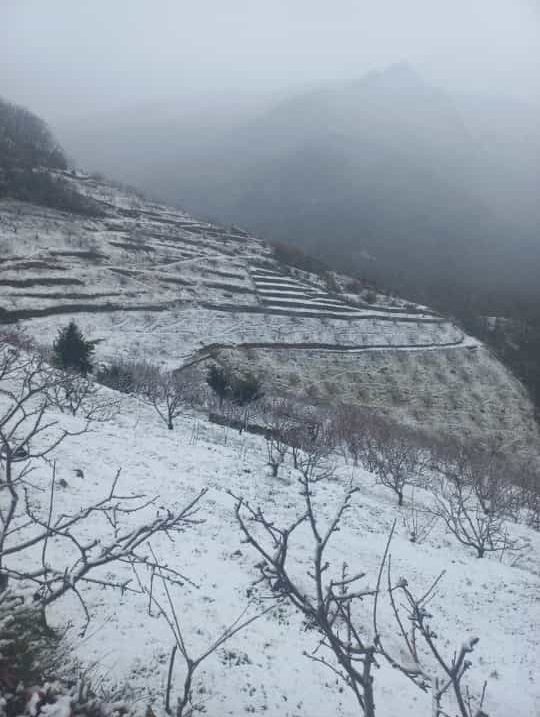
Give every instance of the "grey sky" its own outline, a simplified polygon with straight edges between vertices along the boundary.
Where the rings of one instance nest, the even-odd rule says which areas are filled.
[[[150,101],[179,99],[194,92],[208,93],[274,90],[338,78],[349,79],[397,61],[409,60],[439,85],[472,90],[499,91],[538,101],[540,97],[540,0],[285,0],[0,0],[0,95],[26,105],[52,120],[94,111],[100,111]]]

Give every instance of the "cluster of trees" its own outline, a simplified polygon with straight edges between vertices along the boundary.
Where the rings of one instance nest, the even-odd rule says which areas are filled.
[[[212,365],[208,371],[206,380],[208,385],[214,392],[218,398],[220,407],[222,407],[224,401],[229,401],[234,405],[242,407],[261,399],[264,395],[262,388],[260,379],[252,373],[248,372],[244,374],[236,374],[226,368],[216,365]]]
[[[260,581],[280,600],[291,605],[304,616],[306,628],[319,634],[318,647],[305,656],[331,670],[353,694],[361,716],[374,717],[376,669],[383,659],[422,691],[431,693],[434,716],[484,717],[485,685],[481,693],[473,696],[467,684],[466,675],[471,666],[470,657],[478,641],[476,636],[452,647],[435,633],[435,617],[426,608],[444,573],[436,576],[428,590],[419,596],[404,577],[394,578],[391,567],[391,543],[397,522],[391,529],[376,580],[368,586],[364,572],[353,571],[346,562],[339,562],[331,544],[336,541],[345,516],[350,509],[359,488],[348,487],[333,517],[324,517],[325,495],[320,485],[334,476],[332,456],[340,447],[340,438],[345,440],[345,450],[350,444],[353,457],[380,467],[388,458],[395,472],[386,464],[380,475],[394,491],[403,489],[401,461],[395,461],[396,445],[380,460],[381,446],[358,446],[357,433],[351,426],[351,414],[337,426],[325,425],[313,416],[306,422],[290,404],[279,402],[272,407],[273,425],[268,437],[269,461],[275,477],[288,451],[292,454],[303,505],[300,515],[289,524],[281,524],[263,510],[235,495],[237,520],[245,540],[257,552]],[[383,626],[379,617],[383,609],[392,619]],[[306,530],[313,549],[306,551]],[[456,712],[448,712],[452,703]],[[294,539],[301,532],[299,543]]]
[[[349,406],[342,406],[322,417],[311,409],[302,409],[288,401],[278,400],[264,407],[268,461],[273,476],[277,477],[289,454],[294,469],[301,469],[298,454],[303,452],[317,458],[319,468],[323,461],[327,476],[334,474],[331,457],[339,454],[375,475],[378,483],[394,494],[398,508],[404,508],[402,516],[412,542],[419,542],[428,535],[436,522],[442,523],[458,542],[472,549],[480,559],[490,552],[500,554],[521,549],[522,544],[510,537],[509,524],[521,520],[536,530],[540,529],[540,495],[538,458],[533,455],[510,456],[500,441],[496,440],[489,444],[437,440],[432,436],[417,432],[378,415]],[[415,500],[416,489],[423,489],[430,497],[429,505],[419,510]]]
[[[391,545],[398,518],[390,531],[375,583],[365,584],[365,574],[337,561],[332,546],[359,489],[353,485],[344,491],[344,497],[333,518],[324,517],[325,491],[319,492],[320,484],[334,477],[334,457],[337,452],[374,473],[380,484],[392,491],[412,543],[424,541],[438,522],[461,544],[473,550],[479,559],[492,552],[500,556],[524,549],[525,545],[510,537],[509,523],[525,517],[533,528],[540,528],[538,468],[530,459],[510,460],[500,445],[466,445],[446,442],[437,444],[432,437],[420,435],[375,415],[344,406],[337,413],[322,415],[281,400],[266,406],[269,429],[267,435],[268,463],[275,478],[289,456],[301,489],[304,509],[291,524],[280,524],[263,509],[251,505],[240,496],[236,496],[236,516],[246,542],[258,553],[260,581],[304,616],[306,626],[320,635],[319,647],[305,656],[328,667],[352,691],[362,715],[375,716],[375,668],[383,659],[423,692],[431,692],[433,716],[485,717],[486,684],[474,697],[466,683],[478,637],[469,638],[452,647],[448,640],[437,634],[436,617],[427,607],[445,571],[435,577],[428,590],[419,595],[404,577],[396,578],[391,569]],[[414,492],[421,487],[429,498],[421,509],[414,501]],[[380,615],[384,611],[394,625],[382,625]],[[306,529],[314,549],[305,551]],[[313,555],[306,570],[305,555]],[[372,606],[366,619],[366,603]],[[298,543],[294,539],[299,532],[303,534]],[[295,555],[301,544],[302,556]]]
[[[66,181],[57,176],[51,176],[47,170],[66,170],[68,166],[67,158],[45,122],[25,108],[8,102],[0,98],[0,197],[8,196],[24,201],[30,201],[64,211],[73,212],[85,215],[98,215],[102,213],[95,202],[72,189]]]
[[[3,168],[22,169],[29,169],[40,166],[64,170],[68,168],[67,160],[62,149],[56,141],[44,120],[24,108],[0,99],[0,163]]]

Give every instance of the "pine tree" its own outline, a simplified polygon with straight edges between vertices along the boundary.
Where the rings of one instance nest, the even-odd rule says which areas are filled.
[[[209,370],[207,375],[206,382],[219,398],[219,405],[222,406],[224,399],[229,397],[231,392],[230,377],[224,368],[214,365],[212,365]]]
[[[92,371],[92,356],[95,347],[93,341],[87,341],[74,321],[71,321],[67,326],[59,331],[58,336],[53,345],[54,356],[53,361],[54,365],[62,369],[75,371],[85,376]]]

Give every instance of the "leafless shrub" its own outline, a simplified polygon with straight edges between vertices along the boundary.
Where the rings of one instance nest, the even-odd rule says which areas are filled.
[[[414,499],[414,492],[410,504],[402,515],[402,521],[411,542],[419,544],[425,541],[429,536],[437,520],[437,516],[433,515],[429,510],[419,508]]]
[[[158,615],[166,621],[174,640],[170,655],[164,703],[166,713],[178,717],[189,717],[199,710],[204,711],[203,707],[193,702],[193,682],[195,674],[204,661],[216,653],[227,642],[240,632],[272,609],[273,605],[258,613],[249,617],[245,617],[249,608],[249,604],[234,621],[228,626],[204,649],[196,657],[187,642],[187,637],[170,591],[170,582],[167,576],[160,570],[156,576],[162,589],[162,594],[158,596],[154,580],[149,588],[145,586],[134,568],[140,587],[148,596],[150,605],[157,609]],[[171,703],[175,680],[175,664],[178,654],[183,659],[184,673],[180,691],[177,696],[174,710]],[[157,557],[153,555],[155,564],[159,564]]]
[[[147,385],[153,382],[156,372],[156,368],[146,361],[137,360],[139,361],[129,360],[120,357],[115,359],[107,365],[102,365],[98,368],[96,376],[96,381],[110,388],[125,393],[142,393]]]
[[[10,348],[25,351],[32,351],[34,344],[33,340],[18,326],[11,326],[0,331],[0,346],[2,346],[2,352],[6,351]]]

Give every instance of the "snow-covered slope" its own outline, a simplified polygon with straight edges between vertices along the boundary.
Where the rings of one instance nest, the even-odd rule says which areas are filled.
[[[261,373],[268,396],[292,393],[314,404],[342,401],[359,404],[442,435],[447,430],[463,437],[499,435],[513,445],[538,440],[530,403],[523,388],[486,349],[449,321],[426,308],[378,296],[376,305],[367,305],[361,295],[329,294],[322,278],[276,264],[266,244],[237,230],[217,227],[80,174],[69,179],[76,188],[100,201],[105,216],[91,220],[7,200],[0,202],[0,322],[17,322],[35,342],[50,345],[58,329],[74,317],[87,337],[96,341],[97,359],[106,362],[118,357],[146,360],[173,369],[196,357],[212,356],[215,361]],[[202,489],[209,488],[201,504],[201,521],[172,539],[160,534],[151,543],[157,557],[189,578],[172,595],[191,651],[198,654],[246,607],[258,557],[242,542],[230,491],[260,506],[280,525],[303,511],[296,473],[288,457],[275,479],[268,472],[265,440],[208,422],[205,414],[187,411],[170,432],[149,406],[135,398],[98,388],[102,395],[119,403],[119,412],[111,421],[92,424],[90,432],[68,438],[47,458],[56,462],[56,512],[70,512],[106,494],[119,468],[121,493],[154,497],[150,511],[182,507]],[[317,485],[314,498],[323,521],[329,521],[351,482],[358,490],[329,555],[349,564],[351,572],[365,572],[365,586],[374,586],[389,530],[397,517],[397,527],[391,550],[394,575],[406,577],[416,593],[423,593],[442,570],[447,571],[430,606],[442,648],[448,653],[473,636],[481,637],[468,678],[476,695],[489,680],[486,710],[492,717],[528,717],[538,713],[538,565],[539,536],[518,523],[508,526],[512,537],[519,537],[529,546],[521,553],[477,560],[468,549],[455,543],[439,522],[423,544],[411,544],[401,518],[411,506],[409,493],[401,510],[373,476],[336,455],[336,476]],[[292,610],[281,607],[255,622],[205,662],[194,683],[194,701],[209,715],[269,714],[273,717],[352,717],[358,713],[354,701],[332,672],[302,655],[316,647],[317,637]],[[50,616],[57,625],[73,624],[68,634],[74,652],[96,684],[115,694],[117,684],[145,710],[148,703],[160,717],[172,638],[166,622],[149,612],[147,598],[127,591],[121,594],[88,584],[86,599],[92,621],[84,637],[77,636],[85,616],[73,592],[53,605]],[[378,717],[420,717],[431,713],[431,699],[383,662],[375,674]],[[36,460],[31,480],[37,495],[33,509],[46,517],[50,466]],[[304,581],[314,546],[300,529],[291,547],[296,576]],[[99,541],[108,526],[96,516],[80,536]],[[113,565],[104,577],[113,583],[134,577],[128,565]],[[52,564],[60,565],[67,557],[53,538],[47,549]],[[81,429],[80,418],[54,413],[61,428]],[[394,644],[392,624],[381,605],[386,638]],[[421,508],[433,498],[418,487],[414,499]],[[357,616],[369,633],[371,608],[366,603],[366,614]],[[267,604],[264,589],[248,614]],[[198,368],[203,381],[206,363]]]
[[[106,493],[117,469],[121,468],[120,492],[157,496],[155,507],[173,508],[185,505],[201,488],[210,488],[201,505],[200,522],[171,541],[166,535],[152,541],[156,555],[193,581],[174,591],[174,600],[189,647],[195,654],[203,650],[247,606],[247,592],[256,576],[257,555],[242,542],[229,490],[261,506],[279,526],[304,510],[293,465],[287,460],[277,479],[269,476],[264,439],[208,423],[203,414],[187,413],[170,432],[151,409],[132,397],[121,397],[120,412],[111,423],[95,424],[90,433],[67,439],[54,453],[58,481],[56,511],[71,510]],[[442,569],[447,571],[430,606],[441,649],[450,651],[472,636],[481,637],[467,678],[476,694],[486,679],[489,683],[486,711],[493,717],[530,717],[538,713],[538,595],[539,583],[534,561],[540,547],[538,534],[513,524],[510,532],[531,542],[528,550],[514,563],[515,556],[478,560],[438,525],[424,544],[410,544],[400,516],[408,509],[410,494],[401,510],[390,495],[364,470],[339,462],[335,479],[319,484],[313,497],[324,521],[331,519],[351,480],[359,490],[330,551],[333,558],[347,561],[351,572],[366,572],[365,585],[374,585],[390,525],[397,518],[397,531],[391,547],[394,575],[406,577],[416,592],[423,593]],[[204,664],[194,683],[195,702],[209,715],[267,714],[273,717],[352,717],[359,713],[352,698],[328,669],[309,660],[301,653],[315,649],[318,638],[291,609],[280,609],[253,623]],[[142,712],[150,701],[156,714],[161,714],[172,637],[164,620],[149,614],[146,597],[89,586],[84,592],[93,622],[82,640],[76,634],[84,619],[78,600],[66,597],[54,605],[50,615],[57,624],[74,621],[69,634],[76,655],[92,666],[90,677],[113,693],[118,684],[139,700]],[[419,717],[431,714],[431,698],[382,662],[375,675],[378,716],[383,717]],[[304,581],[313,548],[307,532],[300,532],[290,546],[296,574]],[[48,486],[50,467],[40,463],[33,474],[33,484]],[[133,577],[128,566],[115,566],[106,574],[111,581]],[[74,430],[82,425],[78,418],[54,417]],[[420,507],[429,501],[429,495],[417,489],[415,499]],[[94,539],[99,533],[99,522],[94,520],[88,529]],[[50,545],[51,563],[65,559]],[[365,629],[370,633],[369,608],[366,604]],[[388,621],[385,625],[391,643],[393,634]]]
[[[6,199],[0,202],[0,321],[17,321],[39,343],[50,344],[59,328],[73,317],[88,337],[97,341],[97,360],[109,361],[117,357],[147,359],[173,369],[210,347],[216,359],[244,365],[264,374],[266,384],[282,392],[293,391],[312,401],[344,399],[390,413],[419,426],[468,434],[498,433],[505,439],[527,442],[538,439],[531,405],[524,390],[488,351],[447,319],[424,307],[378,295],[376,305],[367,304],[361,294],[328,294],[322,277],[277,264],[268,245],[240,230],[198,221],[180,211],[142,199],[138,195],[84,175],[63,175],[77,191],[97,199],[105,215],[100,219],[88,219]],[[346,285],[345,277],[337,277],[337,284]]]

